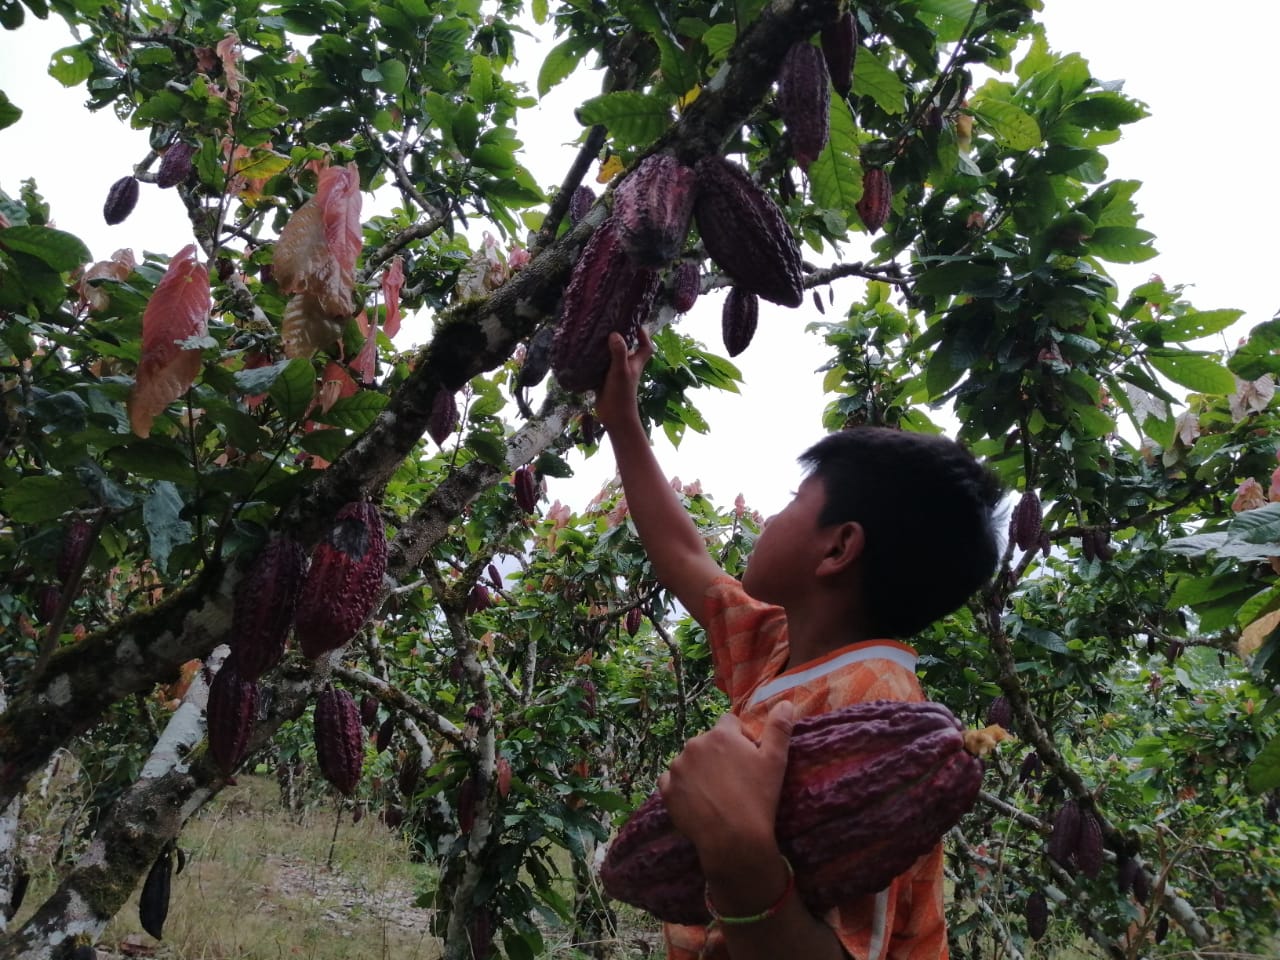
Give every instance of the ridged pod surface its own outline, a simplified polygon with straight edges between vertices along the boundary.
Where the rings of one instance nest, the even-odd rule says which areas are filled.
[[[70,521],[64,534],[56,564],[57,575],[64,586],[75,573],[79,572],[85,564],[94,544],[93,525],[82,518],[77,517]]]
[[[1033,941],[1039,941],[1047,931],[1049,913],[1047,899],[1043,892],[1037,891],[1028,896],[1025,907],[1025,917],[1027,924],[1028,934]]]
[[[314,549],[295,617],[295,632],[304,656],[313,659],[350,641],[372,612],[379,597],[387,558],[387,548],[383,524],[376,507],[369,502],[351,502],[340,508],[333,525]]]
[[[1063,804],[1055,816],[1048,844],[1049,857],[1066,869],[1074,871],[1075,850],[1079,841],[1081,826],[1081,810],[1077,801],[1073,799]]]
[[[348,796],[353,792],[361,777],[363,758],[363,735],[358,707],[353,697],[345,690],[328,687],[317,696],[313,717],[314,739],[318,762],[323,776],[341,793]]]
[[[696,191],[696,179],[694,171],[669,154],[654,154],[643,159],[632,172],[625,177],[614,192],[613,217],[620,226],[623,249],[642,266],[661,267],[679,255],[689,230]]]
[[[535,469],[528,465],[523,465],[514,471],[513,482],[517,503],[525,513],[532,513],[536,509],[538,496],[538,484]]]
[[[561,387],[570,392],[594,390],[602,383],[610,363],[608,340],[611,333],[618,332],[632,343],[638,335],[639,327],[651,310],[660,282],[658,271],[638,265],[625,251],[619,226],[615,218],[609,218],[591,237],[575,265],[564,295],[561,315],[552,344],[552,368]]]
[[[864,171],[863,180],[863,194],[856,204],[856,209],[868,233],[874,233],[883,227],[888,218],[892,205],[892,189],[887,173],[881,168],[871,168]]]
[[[242,677],[237,671],[234,655],[223,664],[210,685],[206,710],[206,718],[210,753],[223,776],[229,776],[243,760],[255,722],[259,699],[259,688],[255,681]]]
[[[592,188],[584,184],[577,187],[571,197],[568,209],[570,225],[573,226],[580,222],[595,202],[596,196]]]
[[[804,170],[821,154],[828,141],[830,126],[830,88],[827,64],[822,51],[806,39],[794,44],[787,53],[780,70],[777,102],[797,164]]]
[[[855,60],[857,45],[856,23],[851,11],[846,11],[842,16],[828,24],[821,30],[821,47],[832,84],[840,97],[847,97],[851,91],[852,73]]]
[[[729,356],[733,357],[743,352],[749,345],[752,340],[758,324],[759,300],[755,294],[744,290],[738,286],[733,286],[730,290],[725,300],[722,312],[722,334],[724,345]]]
[[[103,210],[105,222],[109,225],[115,225],[125,220],[132,212],[137,202],[139,195],[139,183],[137,179],[130,175],[117,180],[109,189]]]
[[[379,703],[376,697],[367,694],[360,700],[360,716],[362,725],[367,728],[372,726],[377,722]]]
[[[1084,808],[1081,812],[1080,830],[1074,854],[1075,863],[1081,873],[1090,878],[1097,877],[1104,861],[1104,842],[1100,821],[1092,809]]]
[[[626,613],[624,625],[629,636],[634,637],[638,632],[643,621],[643,613],[639,607],[634,607]]]
[[[1041,501],[1034,490],[1027,490],[1020,499],[1012,512],[1010,522],[1010,538],[1017,547],[1024,551],[1039,549],[1043,525]]]
[[[700,295],[701,279],[698,264],[691,261],[681,261],[673,270],[671,289],[671,305],[679,313],[686,313],[691,310]]]
[[[986,724],[991,725],[997,725],[1007,728],[1012,727],[1012,708],[1006,696],[996,696],[989,705],[986,714]]]
[[[698,188],[694,214],[696,224],[708,254],[736,284],[772,302],[789,307],[798,307],[803,299],[802,259],[798,245],[779,207],[754,181],[744,169],[720,155],[703,157],[697,165]]]
[[[184,141],[177,141],[170,146],[161,159],[157,172],[156,183],[162,189],[172,188],[185,181],[191,172],[196,146]]]
[[[427,434],[441,447],[458,426],[459,412],[454,392],[441,387],[434,396],[427,426]]]
[[[808,910],[819,916],[848,898],[881,890],[935,844],[976,801],[984,764],[966,750],[963,727],[942,704],[874,701],[799,720],[794,728],[774,826],[780,848],[794,867],[797,889]],[[611,844],[600,874],[607,893],[672,923],[701,924],[709,920],[704,901],[704,883],[694,845],[674,828],[660,795],[655,793],[636,811]]]
[[[306,556],[304,549],[290,537],[282,535],[274,538],[262,549],[236,587],[231,630],[229,641],[234,655],[237,672],[245,679],[255,680],[278,663],[283,655],[294,617],[305,574]]]

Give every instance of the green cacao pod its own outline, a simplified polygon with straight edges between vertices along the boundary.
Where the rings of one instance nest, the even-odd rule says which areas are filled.
[[[694,217],[707,252],[737,285],[767,300],[788,307],[798,307],[803,299],[802,259],[798,245],[779,207],[754,181],[744,169],[720,155],[701,158],[696,167],[697,189]]]
[[[887,173],[881,168],[871,168],[864,171],[863,180],[863,194],[856,204],[856,209],[868,233],[874,233],[882,228],[888,218],[892,205],[892,189]]]
[[[387,548],[383,524],[376,507],[368,502],[352,502],[340,508],[333,525],[313,550],[310,567],[299,599],[295,620],[295,630],[304,656],[313,659],[328,651],[340,648],[350,641],[373,611],[380,596],[387,557]]]
[[[117,180],[109,189],[103,210],[104,218],[108,225],[115,225],[124,221],[132,212],[136,205],[139,195],[139,183],[137,179],[130,175]]]
[[[256,680],[278,663],[284,654],[288,635],[292,626],[305,574],[306,554],[302,546],[288,536],[281,535],[273,538],[257,556],[236,586],[231,631],[229,639],[238,673],[243,679]]]
[[[846,99],[851,91],[852,75],[857,47],[857,37],[855,20],[852,11],[846,11],[836,20],[824,26],[821,32],[821,45],[831,82],[839,96]]]
[[[874,701],[799,720],[794,727],[774,828],[780,848],[794,868],[796,887],[807,908],[817,916],[855,896],[878,892],[930,850],[976,801],[984,766],[966,747],[971,741],[956,718],[941,704]],[[701,924],[709,920],[704,901],[704,883],[695,846],[674,827],[658,792],[636,811],[611,844],[600,874],[606,891],[612,897],[637,906],[670,923]]]
[[[805,40],[793,44],[784,59],[779,75],[778,108],[783,120],[796,162],[803,171],[821,154],[827,143],[829,135],[830,87],[827,67],[822,50]]]
[[[156,183],[161,188],[166,190],[184,182],[191,173],[196,147],[184,141],[177,141],[170,146],[161,159],[157,172]]]
[[[691,310],[700,295],[701,285],[700,271],[697,263],[690,261],[681,261],[673,271],[670,299],[673,308],[679,313],[686,313]]]
[[[694,171],[669,154],[654,154],[645,158],[622,181],[614,192],[613,217],[619,226],[623,249],[642,266],[662,267],[679,254],[689,231],[696,191],[696,177]]]
[[[722,313],[722,336],[726,351],[731,358],[745,351],[752,340],[758,324],[759,298],[754,294],[735,286],[730,289],[724,303]]]
[[[144,930],[156,939],[162,939],[163,927],[169,908],[173,870],[173,846],[167,843],[147,873],[139,898],[139,920]]]
[[[256,719],[259,699],[259,689],[257,683],[240,675],[233,654],[223,665],[210,684],[206,712],[210,754],[224,776],[230,776],[244,759]]]
[[[338,791],[347,796],[352,794],[361,777],[363,758],[363,735],[358,707],[353,698],[347,691],[329,686],[318,695],[313,713],[314,742],[321,773]]]
[[[617,219],[610,217],[591,237],[577,261],[565,290],[560,318],[552,344],[552,368],[559,383],[566,391],[577,392],[597,389],[603,381],[611,360],[608,345],[609,336],[616,331],[634,343],[640,326],[651,311],[660,282],[658,271],[637,264],[625,251]]]
[[[1039,941],[1047,931],[1049,912],[1047,898],[1043,892],[1037,891],[1028,896],[1025,906],[1025,917],[1027,924],[1028,934],[1033,941]]]

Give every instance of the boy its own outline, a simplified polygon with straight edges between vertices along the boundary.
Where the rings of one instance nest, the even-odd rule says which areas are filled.
[[[689,741],[657,783],[674,823],[695,845],[707,884],[708,906],[721,920],[707,928],[666,925],[668,960],[780,960],[939,960],[946,957],[941,843],[878,895],[860,898],[821,917],[811,915],[794,891],[790,865],[778,850],[773,827],[793,719],[875,699],[923,700],[911,648],[883,637],[906,637],[959,606],[993,574],[998,557],[991,512],[1001,497],[998,482],[966,452],[946,439],[866,427],[827,436],[799,458],[810,471],[789,505],[765,523],[740,584],[716,565],[656,461],[638,415],[637,381],[654,347],[643,332],[634,352],[617,333],[610,338],[611,367],[597,398],[596,414],[608,431],[630,511],[657,577],[708,631],[718,684],[731,698],[731,710],[709,731]]]

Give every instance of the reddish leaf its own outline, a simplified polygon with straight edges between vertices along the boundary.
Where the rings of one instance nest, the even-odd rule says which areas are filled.
[[[377,332],[376,325],[370,323],[365,312],[361,311],[358,319],[360,327],[366,334],[366,339],[362,348],[350,365],[351,371],[360,375],[362,380],[366,385],[373,384],[376,378],[377,362]]]
[[[330,316],[313,296],[301,294],[291,298],[286,305],[282,323],[281,335],[286,358],[309,357],[317,350],[331,345],[341,334],[343,325],[342,319]]]
[[[128,405],[131,424],[136,435],[148,437],[154,418],[191,386],[200,370],[201,352],[199,348],[184,349],[179,343],[185,339],[205,336],[211,303],[208,271],[196,258],[196,246],[190,243],[172,259],[144,312],[142,351]]]
[[[382,283],[382,289],[386,312],[383,329],[388,338],[394,338],[399,331],[401,318],[399,300],[399,294],[404,282],[403,262],[401,257],[395,257],[384,273]]]
[[[136,266],[136,261],[131,249],[126,248],[115,251],[109,260],[99,261],[84,270],[83,274],[77,285],[77,290],[91,310],[103,310],[110,304],[110,295],[108,291],[91,283],[91,281],[104,278],[122,281],[127,278]]]
[[[327,413],[338,399],[351,396],[358,392],[358,385],[343,366],[335,361],[330,361],[325,368],[321,376],[321,384],[317,398],[317,402],[322,412]]]
[[[215,49],[223,67],[228,89],[233,92],[239,92],[240,80],[244,78],[239,68],[241,56],[240,40],[235,33],[230,33],[221,41],[217,45]]]

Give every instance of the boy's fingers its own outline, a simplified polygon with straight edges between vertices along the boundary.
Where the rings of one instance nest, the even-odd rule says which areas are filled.
[[[770,710],[760,741],[760,749],[778,753],[785,757],[788,750],[794,722],[794,707],[790,701],[781,701]]]

